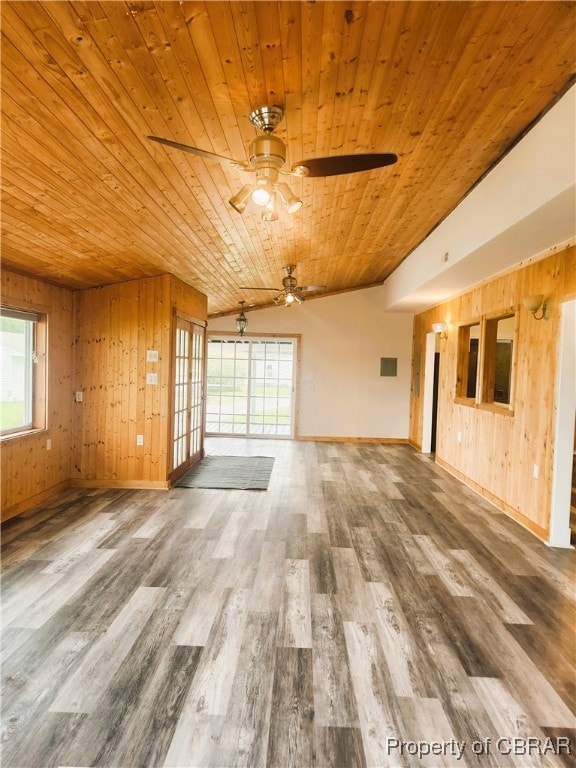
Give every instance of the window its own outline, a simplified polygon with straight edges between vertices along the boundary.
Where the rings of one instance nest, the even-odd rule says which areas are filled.
[[[516,314],[508,313],[497,316],[486,318],[481,322],[463,326],[458,329],[458,345],[456,399],[464,404],[490,408],[508,406],[507,410],[511,411],[512,398],[516,325]]]
[[[3,437],[45,427],[45,347],[46,327],[45,316],[35,313],[3,307],[0,314],[0,340],[2,349],[0,373],[0,431]]]

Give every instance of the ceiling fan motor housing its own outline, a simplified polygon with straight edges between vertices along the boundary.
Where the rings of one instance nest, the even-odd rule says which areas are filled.
[[[282,283],[285,290],[291,292],[295,291],[297,287],[297,280],[290,273],[287,277],[283,278]]]
[[[249,147],[249,160],[253,168],[258,169],[262,167],[280,169],[285,162],[286,158],[286,151],[285,146],[281,139],[272,134],[262,134],[252,141]]]

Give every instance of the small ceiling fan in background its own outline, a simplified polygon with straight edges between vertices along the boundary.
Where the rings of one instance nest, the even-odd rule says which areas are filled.
[[[147,136],[150,140],[209,159],[227,163],[238,169],[255,174],[255,182],[244,185],[240,191],[228,201],[242,215],[251,202],[260,208],[262,220],[273,221],[278,219],[277,200],[290,215],[299,210],[303,205],[286,183],[279,181],[279,175],[302,177],[324,177],[354,173],[390,165],[398,161],[394,153],[370,153],[316,158],[300,161],[292,165],[291,170],[282,170],[286,160],[286,148],[284,142],[272,133],[285,115],[281,106],[264,106],[253,111],[249,117],[251,124],[263,132],[249,144],[248,163],[223,156],[197,148],[155,136]]]
[[[274,291],[279,294],[273,300],[276,305],[282,303],[286,306],[290,306],[295,302],[302,305],[304,299],[302,294],[308,292],[319,291],[326,290],[327,286],[323,285],[316,285],[298,286],[297,281],[293,274],[295,267],[294,265],[288,265],[283,267],[286,272],[286,276],[282,280],[282,288],[258,287],[241,287],[240,290],[257,290]]]

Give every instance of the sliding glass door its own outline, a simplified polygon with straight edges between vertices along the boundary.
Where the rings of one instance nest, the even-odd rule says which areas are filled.
[[[207,346],[207,387],[206,434],[228,434],[265,437],[292,437],[294,433],[294,383],[296,352],[296,340],[281,338],[241,339],[222,337],[210,337]]]

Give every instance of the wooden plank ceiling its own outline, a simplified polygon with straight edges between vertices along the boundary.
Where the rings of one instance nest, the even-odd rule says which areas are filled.
[[[561,2],[10,2],[2,1],[2,252],[3,266],[76,289],[169,272],[208,294],[210,315],[236,311],[240,298],[254,305],[270,304],[273,292],[241,290],[240,286],[278,286],[286,264],[295,264],[298,284],[326,284],[330,293],[376,284],[384,280],[567,86],[575,69],[575,3]],[[327,178],[286,178],[304,204],[299,213],[266,223],[253,213],[238,214],[227,202],[248,180],[249,174],[233,166],[172,149],[146,139],[150,133],[246,162],[248,144],[257,134],[247,117],[256,107],[274,104],[284,107],[286,116],[275,131],[287,146],[287,168],[300,159],[367,152],[395,152],[399,161],[388,168]]]

